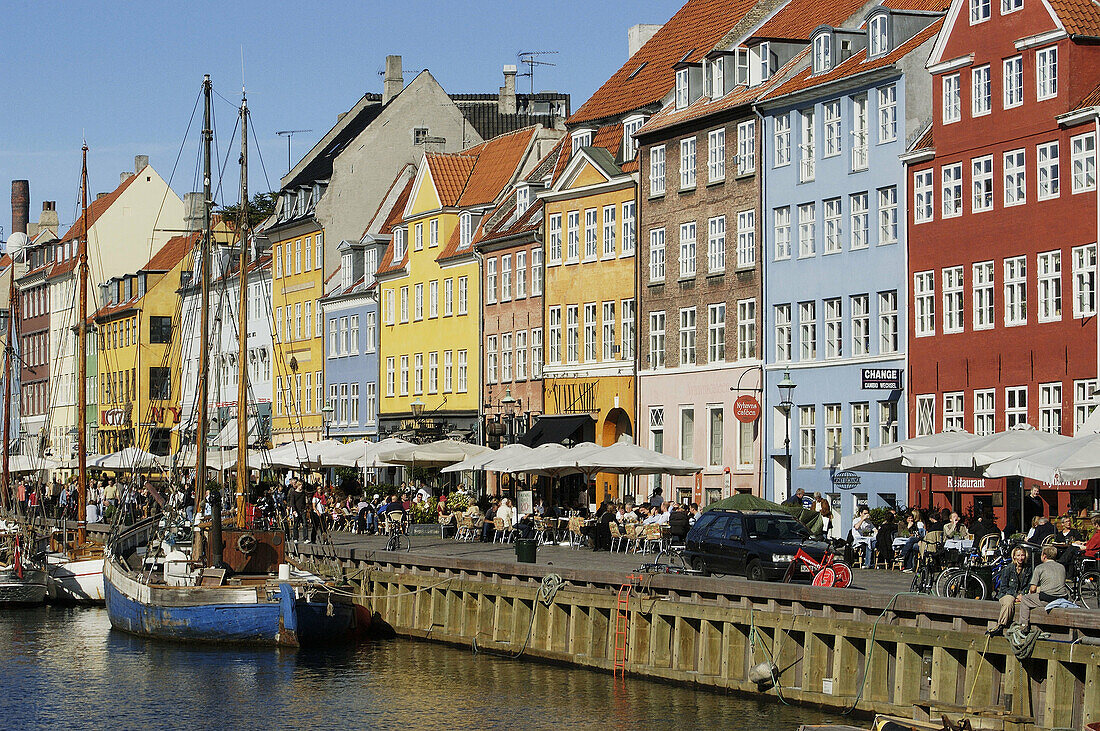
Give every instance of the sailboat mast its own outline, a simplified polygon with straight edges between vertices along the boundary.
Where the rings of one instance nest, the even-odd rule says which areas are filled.
[[[209,320],[211,265],[210,260],[212,253],[211,218],[212,195],[211,188],[212,171],[211,164],[212,127],[211,112],[211,81],[209,75],[205,75],[203,85],[204,96],[203,151],[203,217],[202,234],[200,246],[201,286],[199,389],[198,399],[195,472],[196,486],[196,505],[200,508],[207,491],[206,474],[208,403],[209,357],[210,343]],[[222,549],[221,532],[221,499],[220,492],[216,485],[209,489],[212,515],[211,540],[213,563],[220,566]]]
[[[88,315],[88,239],[89,219],[87,199],[87,156],[88,148],[85,142],[82,147],[82,165],[81,186],[83,226],[79,263],[79,306],[77,331],[78,345],[77,349],[78,365],[77,400],[77,457],[78,463],[77,502],[77,541],[74,549],[84,545],[86,537],[87,495],[86,437],[87,433],[87,384],[86,327]]]
[[[12,255],[9,292],[9,305],[7,335],[7,342],[4,354],[4,380],[5,384],[4,405],[2,476],[3,484],[0,493],[0,504],[6,513],[10,506],[10,456],[12,385],[14,346],[14,338],[17,332],[15,325],[18,311],[17,304],[17,293],[15,281],[15,259]]]
[[[250,227],[249,214],[247,150],[248,111],[246,97],[242,88],[241,123],[240,187],[240,209],[237,229],[240,247],[239,264],[239,321],[238,334],[239,340],[237,406],[237,453],[236,476],[237,500],[237,528],[246,527],[246,505],[249,473],[247,460],[248,444],[248,378],[247,369],[248,343],[248,323],[247,319],[249,247]]]

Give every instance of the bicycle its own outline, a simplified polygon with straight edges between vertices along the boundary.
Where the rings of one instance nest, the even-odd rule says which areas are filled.
[[[850,566],[842,561],[838,560],[831,549],[827,549],[820,563],[799,548],[788,567],[783,579],[784,583],[790,583],[799,567],[806,566],[814,573],[811,585],[840,588],[845,588],[850,585],[852,575]]]
[[[991,596],[991,590],[995,590],[999,581],[999,569],[1003,564],[1003,557],[999,558],[997,563],[987,565],[982,563],[980,553],[975,549],[964,560],[962,567],[944,571],[938,579],[935,585],[938,595],[945,597],[983,600]]]
[[[1097,559],[1087,558],[1083,556],[1078,556],[1075,561],[1074,579],[1067,582],[1071,600],[1080,606],[1090,609],[1100,609],[1100,571]]]
[[[663,549],[658,553],[653,562],[643,563],[637,570],[641,573],[656,573],[701,575],[705,572],[690,567],[687,560],[683,555],[680,549],[668,547]]]

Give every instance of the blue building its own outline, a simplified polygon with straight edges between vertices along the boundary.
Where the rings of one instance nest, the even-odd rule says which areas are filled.
[[[765,240],[764,335],[767,460],[764,493],[779,502],[799,488],[830,498],[834,512],[834,536],[844,537],[858,508],[905,504],[907,476],[882,473],[840,473],[840,456],[905,438],[906,246],[904,166],[900,158],[929,125],[931,82],[925,65],[943,14],[875,7],[862,18],[854,18],[842,28],[819,26],[810,37],[808,66],[773,89],[756,105],[764,120],[762,161],[765,166],[762,215]],[[788,373],[794,384],[789,413],[790,459],[786,454],[787,414],[779,384]]]

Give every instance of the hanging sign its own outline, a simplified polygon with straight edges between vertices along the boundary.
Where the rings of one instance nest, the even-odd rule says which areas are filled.
[[[844,490],[849,490],[861,484],[861,478],[858,473],[848,470],[838,472],[833,475],[832,480],[833,485]]]
[[[759,418],[761,411],[761,406],[758,400],[754,396],[745,394],[738,397],[734,403],[734,414],[736,419],[740,422],[745,423],[749,423],[753,422]]]

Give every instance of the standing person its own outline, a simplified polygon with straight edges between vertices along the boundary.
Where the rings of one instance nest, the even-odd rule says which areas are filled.
[[[292,522],[292,532],[293,538],[296,542],[304,540],[306,523],[309,519],[310,506],[302,484],[297,481],[292,481],[293,486],[290,494],[289,505]]]
[[[823,536],[827,539],[832,538],[833,522],[833,517],[830,502],[827,498],[820,496],[820,493],[814,493],[818,496],[816,500],[815,508],[820,515],[822,520],[822,530]]]
[[[664,503],[663,492],[663,488],[658,484],[653,490],[647,502],[651,507],[658,508]]]
[[[320,486],[314,492],[311,500],[310,521],[310,542],[315,543],[322,532],[323,528],[323,522],[325,518],[326,508],[324,496]]]
[[[1021,600],[1019,611],[1019,623],[1025,632],[1030,629],[1030,616],[1032,611],[1058,599],[1067,598],[1068,594],[1065,568],[1057,562],[1058,548],[1047,545],[1041,550],[1041,564],[1035,568],[1032,574],[1029,593],[1025,594]]]
[[[1012,552],[1012,562],[1001,569],[999,583],[996,598],[1000,604],[998,623],[995,627],[987,631],[990,636],[1001,634],[1011,623],[1016,603],[1022,601],[1031,581],[1032,573],[1031,567],[1027,563],[1028,553],[1023,547],[1015,547]]]
[[[1030,490],[1024,501],[1024,526],[1030,525],[1034,517],[1046,517],[1046,505],[1040,496],[1040,491],[1037,486],[1033,486]]]
[[[803,507],[803,500],[805,496],[805,490],[802,488],[798,488],[795,493],[788,498],[783,504],[788,506],[799,507]]]

